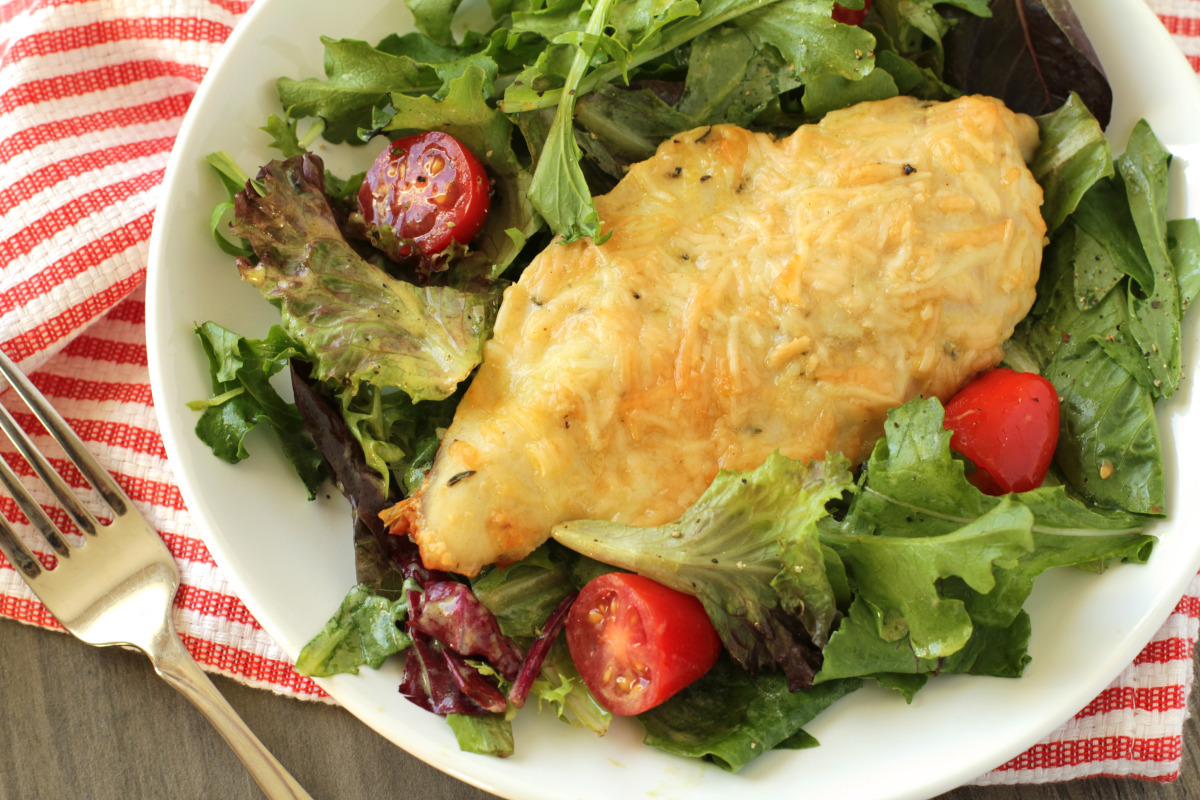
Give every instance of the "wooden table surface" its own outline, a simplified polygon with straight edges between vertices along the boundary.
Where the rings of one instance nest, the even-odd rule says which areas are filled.
[[[124,650],[90,648],[69,636],[1,620],[0,637],[0,800],[261,800],[261,793],[217,734],[185,700],[156,676],[142,656]],[[261,739],[296,776],[316,800],[477,800],[492,796],[449,777],[404,753],[338,707],[281,697],[218,677],[215,683]],[[1180,780],[1172,784],[1125,780],[1099,779],[1033,786],[962,788],[943,795],[941,800],[1173,800],[1200,797],[1200,698],[1193,692]]]

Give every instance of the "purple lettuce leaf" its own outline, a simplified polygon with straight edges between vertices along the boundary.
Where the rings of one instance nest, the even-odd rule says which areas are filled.
[[[519,646],[501,632],[495,617],[478,599],[467,585],[449,580],[438,580],[425,585],[423,595],[414,599],[413,609],[408,621],[410,631],[432,637],[460,656],[485,659],[506,680],[515,680],[520,670],[524,656]]]
[[[562,600],[546,622],[541,633],[530,646],[516,678],[508,693],[508,700],[516,708],[523,707],[528,697],[534,681],[538,676],[554,642],[565,625],[569,612],[579,592],[573,592]]]
[[[416,705],[437,715],[461,714],[471,716],[504,712],[507,700],[495,685],[461,657],[421,633],[413,633],[413,644],[407,649],[405,667],[399,689],[401,694]]]

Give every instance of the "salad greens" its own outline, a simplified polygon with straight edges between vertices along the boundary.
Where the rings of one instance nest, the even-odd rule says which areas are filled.
[[[462,748],[501,756],[514,752],[511,716],[530,701],[601,735],[611,720],[583,685],[559,632],[576,592],[596,575],[618,569],[635,571],[700,598],[727,650],[707,676],[640,718],[648,744],[737,771],[766,750],[816,745],[802,726],[868,678],[910,700],[930,676],[946,672],[1017,677],[1027,664],[1031,621],[1023,606],[1039,573],[1067,565],[1091,570],[1148,559],[1154,541],[1144,525],[1165,512],[1162,444],[1153,408],[1177,389],[1181,374],[1180,321],[1200,288],[1200,229],[1194,220],[1166,220],[1167,154],[1144,123],[1115,160],[1104,134],[1112,94],[1065,0],[877,0],[862,27],[833,22],[830,0],[491,0],[492,28],[455,34],[460,0],[407,0],[417,30],[371,43],[325,38],[324,78],[279,78],[280,115],[263,127],[279,156],[251,178],[222,152],[209,158],[230,196],[209,219],[217,243],[281,314],[264,339],[247,339],[211,321],[196,327],[211,368],[213,398],[197,402],[199,436],[227,461],[246,458],[245,437],[260,422],[272,429],[312,496],[328,474],[352,503],[358,584],[301,654],[297,668],[318,677],[376,666],[397,653],[405,662],[401,693],[422,707],[445,715]],[[755,471],[721,474],[699,500],[674,523],[645,529],[583,519],[555,527],[552,540],[519,563],[467,580],[425,569],[411,540],[387,534],[378,513],[418,487],[486,344],[503,287],[550,241],[607,235],[592,200],[679,130],[725,122],[779,134],[853,103],[905,94],[939,100],[982,90],[1037,118],[1043,141],[1030,168],[1043,188],[1049,235],[1036,306],[1005,347],[1008,365],[1046,375],[1062,397],[1061,435],[1053,475],[1041,489],[999,498],[980,493],[965,477],[972,466],[951,451],[939,401],[919,398],[893,410],[868,462],[856,469],[838,453],[805,465],[776,454]],[[352,145],[429,130],[450,132],[483,160],[495,191],[487,223],[476,241],[414,264],[396,264],[370,246],[355,200],[363,175],[335,176],[312,151],[316,141]],[[290,364],[294,404],[281,399],[271,380]]]
[[[557,541],[590,558],[643,575],[700,599],[733,661],[750,672],[780,668],[793,688],[810,687],[820,662],[820,648],[826,642],[837,615],[835,593],[827,578],[816,522],[827,514],[826,505],[852,486],[850,463],[841,455],[831,455],[826,461],[803,465],[776,454],[751,473],[722,472],[698,501],[675,522],[653,527],[636,527],[612,522],[583,520],[556,526],[551,533]]]
[[[284,330],[312,357],[313,376],[319,381],[334,381],[356,394],[363,383],[382,388],[399,387],[415,401],[446,399],[481,360],[483,343],[488,338],[500,295],[495,285],[476,292],[445,286],[422,286],[390,276],[359,256],[340,230],[324,191],[324,168],[316,157],[304,155],[269,164],[258,177],[264,192],[239,192],[235,200],[236,222],[232,231],[250,244],[259,259],[238,261],[243,279],[257,286],[265,298],[280,306]]]
[[[219,457],[231,463],[237,463],[248,456],[244,443],[245,436],[261,422],[266,422],[274,432],[283,451],[303,481],[311,500],[327,476],[325,465],[295,407],[282,399],[270,382],[271,377],[285,368],[293,357],[304,357],[304,353],[278,326],[274,326],[265,338],[260,340],[247,339],[213,322],[207,322],[195,328],[211,366],[212,398],[189,403],[189,407],[202,413],[196,427],[197,436]]]

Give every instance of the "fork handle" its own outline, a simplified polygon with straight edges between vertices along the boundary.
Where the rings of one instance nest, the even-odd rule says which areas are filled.
[[[295,779],[264,746],[220,693],[192,658],[174,631],[169,631],[160,636],[151,659],[157,673],[201,711],[229,745],[270,800],[313,800]]]

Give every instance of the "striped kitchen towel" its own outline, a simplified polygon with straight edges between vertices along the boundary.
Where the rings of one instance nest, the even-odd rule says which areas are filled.
[[[301,699],[327,699],[317,685],[295,672],[287,656],[256,623],[209,554],[182,501],[158,432],[147,372],[143,283],[154,211],[166,161],[185,111],[220,47],[251,3],[238,0],[0,0],[0,346],[24,367],[153,522],[179,563],[183,580],[174,619],[190,651],[205,669]],[[1194,581],[1168,621],[1133,664],[1089,706],[1036,747],[978,780],[982,783],[1036,782],[1102,774],[1169,780],[1177,776],[1182,749],[1181,731],[1192,681],[1200,581]],[[1200,72],[1200,0],[1149,0],[1196,70]],[[59,627],[0,556],[0,616],[51,629]],[[7,402],[23,426],[38,428],[18,403]],[[79,488],[85,485],[73,468],[57,463]],[[3,498],[0,513],[16,518],[12,501]]]

